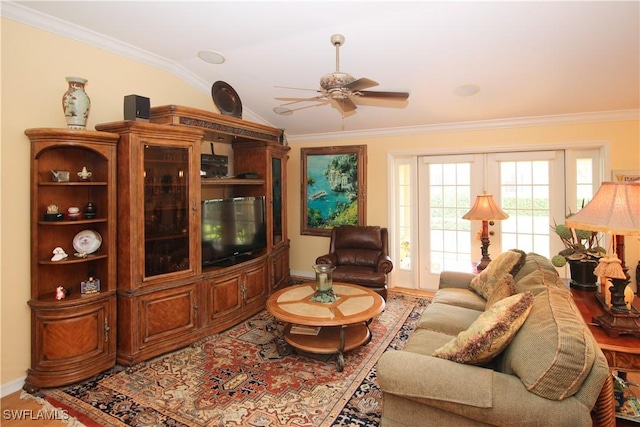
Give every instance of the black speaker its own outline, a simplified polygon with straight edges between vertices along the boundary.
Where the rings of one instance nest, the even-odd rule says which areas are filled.
[[[150,99],[148,98],[137,95],[128,95],[124,97],[124,120],[137,120],[148,121],[150,117]]]

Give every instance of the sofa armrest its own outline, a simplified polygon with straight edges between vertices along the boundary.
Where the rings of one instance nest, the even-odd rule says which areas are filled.
[[[387,255],[381,254],[378,259],[376,267],[376,272],[381,273],[388,274],[393,268],[393,264],[391,258]]]
[[[329,253],[316,258],[316,264],[330,264],[334,266],[337,266],[337,255],[334,253]]]
[[[461,364],[447,360],[425,355],[410,352],[389,350],[382,354],[377,365],[378,380],[382,391],[404,397],[418,399],[430,399],[449,402],[482,408],[491,408],[493,404],[492,382],[493,374],[492,370],[471,365]]]
[[[444,271],[440,273],[439,284],[439,289],[446,288],[456,288],[469,289],[471,280],[477,275],[470,273],[448,271]]]

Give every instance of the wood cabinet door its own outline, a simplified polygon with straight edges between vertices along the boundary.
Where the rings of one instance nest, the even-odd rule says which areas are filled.
[[[270,260],[270,282],[271,286],[270,293],[271,293],[284,286],[288,283],[290,277],[289,262],[289,248],[285,247],[272,253]]]
[[[144,348],[153,345],[160,345],[163,341],[171,345],[171,341],[175,340],[177,336],[190,334],[196,331],[198,326],[197,317],[198,306],[197,301],[197,288],[195,284],[150,293],[138,297],[138,310],[139,316],[138,320],[140,341],[139,348]]]
[[[243,281],[244,303],[247,305],[251,304],[267,295],[268,285],[268,272],[266,263],[261,263],[245,271]]]
[[[33,332],[32,339],[32,367],[26,381],[44,388],[61,384],[67,384],[87,378],[113,366],[115,362],[116,340],[115,317],[115,296],[94,303],[56,309],[32,309],[32,318]]]
[[[209,308],[208,316],[210,321],[226,315],[242,308],[241,288],[242,272],[237,272],[232,274],[226,275],[212,279],[207,286],[207,304]]]

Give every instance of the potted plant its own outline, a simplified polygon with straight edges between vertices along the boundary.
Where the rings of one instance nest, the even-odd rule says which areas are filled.
[[[563,224],[556,224],[554,220],[554,225],[550,227],[560,238],[565,248],[551,259],[553,265],[557,267],[562,267],[569,263],[571,274],[570,287],[586,290],[597,290],[596,282],[598,278],[592,273],[596,267],[600,258],[605,255],[606,251],[600,244],[600,237],[598,232],[583,230],[573,229]]]

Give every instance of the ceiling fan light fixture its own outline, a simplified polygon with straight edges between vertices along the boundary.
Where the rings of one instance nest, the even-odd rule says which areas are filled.
[[[225,62],[225,57],[220,53],[216,51],[212,50],[204,50],[199,52],[198,53],[198,57],[205,62],[213,64],[221,64]]]
[[[463,84],[465,85],[458,86],[454,91],[455,94],[463,97],[472,96],[476,94],[480,91],[480,87],[478,85],[472,84]]]

